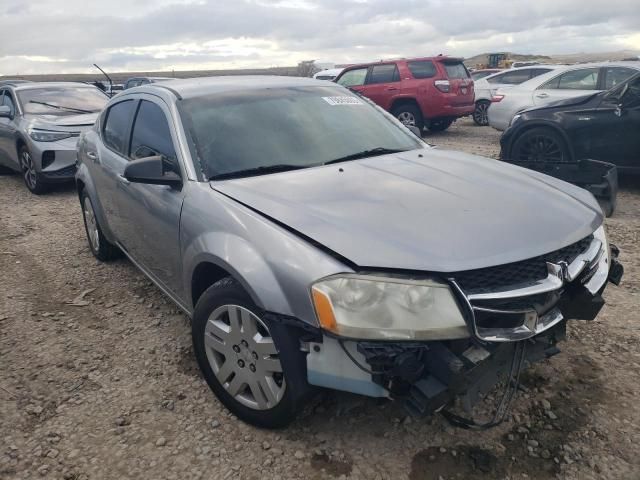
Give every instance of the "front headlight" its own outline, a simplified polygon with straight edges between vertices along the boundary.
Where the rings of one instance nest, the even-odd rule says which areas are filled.
[[[312,285],[312,297],[320,325],[325,329],[335,334],[351,338],[368,339],[407,340],[442,340],[468,337],[469,333],[462,314],[448,285],[430,280],[420,281],[350,274],[345,274],[327,278]]]
[[[68,138],[74,137],[80,134],[77,132],[65,132],[45,130],[31,129],[29,132],[29,136],[34,140],[40,142],[52,142],[62,140]]]
[[[521,114],[518,114],[514,115],[509,125],[511,125],[510,126],[514,124],[521,118]]]

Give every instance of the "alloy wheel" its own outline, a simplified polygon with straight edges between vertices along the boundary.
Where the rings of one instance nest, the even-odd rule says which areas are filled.
[[[214,374],[219,382],[231,397],[246,407],[256,410],[265,410],[273,408],[282,400],[286,386],[277,349],[267,327],[258,316],[246,308],[235,305],[223,305],[213,311],[206,324],[204,337],[206,355]]]
[[[25,182],[30,189],[35,189],[37,185],[37,180],[35,168],[32,157],[29,152],[25,150],[22,152],[21,159],[23,173]]]
[[[414,126],[416,125],[416,121],[415,117],[412,113],[407,111],[402,111],[404,112],[399,113],[397,117],[400,122],[407,126]]]
[[[95,215],[90,199],[86,195],[83,201],[83,212],[85,220],[88,238],[94,251],[98,252],[100,248],[100,243],[98,227],[97,221]]]
[[[474,121],[479,125],[484,126],[488,125],[488,112],[489,104],[484,102],[479,102],[476,106],[473,116]]]
[[[552,163],[556,163],[566,161],[564,158],[564,152],[562,146],[558,143],[556,139],[546,135],[533,135],[523,143],[516,158],[521,161],[547,162]]]

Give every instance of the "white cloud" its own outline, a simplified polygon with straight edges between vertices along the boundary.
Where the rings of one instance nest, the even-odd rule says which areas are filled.
[[[0,58],[0,74],[77,72],[91,72],[94,61],[103,64],[111,70],[157,70],[169,67],[176,69],[246,67],[292,65],[303,59],[314,58],[325,62],[346,63],[390,57],[445,53],[463,56],[489,51],[550,54],[623,49],[640,49],[640,39],[637,28],[640,23],[640,11],[635,0],[611,0],[605,3],[592,0],[513,0],[509,2],[493,0],[283,0],[3,0],[0,6]]]

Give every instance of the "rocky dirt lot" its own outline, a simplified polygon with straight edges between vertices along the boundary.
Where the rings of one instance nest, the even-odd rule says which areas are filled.
[[[103,265],[92,257],[86,243],[79,206],[73,186],[60,188],[42,198],[29,194],[18,176],[0,176],[0,479],[288,479],[292,478],[411,479],[640,479],[640,179],[626,179],[620,192],[618,212],[607,221],[610,239],[619,246],[626,273],[620,288],[611,286],[606,293],[607,305],[595,322],[572,322],[561,354],[527,371],[509,421],[488,432],[471,432],[453,428],[440,416],[419,420],[408,418],[400,405],[334,393],[320,396],[289,429],[265,432],[248,426],[229,415],[209,390],[199,374],[192,353],[189,321],[126,259]],[[498,133],[463,120],[444,133],[427,136],[431,143],[491,157],[498,154]]]

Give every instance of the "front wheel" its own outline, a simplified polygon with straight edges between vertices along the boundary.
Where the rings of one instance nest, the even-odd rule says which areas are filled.
[[[511,160],[525,162],[556,163],[566,163],[571,161],[570,154],[565,142],[561,135],[552,129],[547,127],[537,127],[526,131],[519,136],[515,141],[511,153]]]
[[[24,181],[28,189],[34,194],[39,195],[46,193],[48,190],[48,186],[43,181],[39,173],[37,172],[32,154],[26,146],[22,146],[19,151],[20,163]]]
[[[285,340],[277,344],[267,321],[241,285],[230,276],[217,282],[204,292],[198,301],[193,315],[192,334],[195,355],[204,377],[211,389],[222,403],[236,416],[246,422],[259,427],[276,428],[285,426],[292,421],[297,410],[297,384],[294,377],[297,365],[280,361],[286,355],[285,348],[292,348],[292,343]]]
[[[432,120],[427,128],[432,132],[439,132],[444,131],[449,128],[452,124],[453,122],[452,120],[440,119],[434,119],[436,120]]]
[[[489,125],[488,118],[488,110],[491,102],[484,100],[480,100],[476,102],[475,109],[473,115],[473,119],[476,124],[480,126],[485,126]]]

